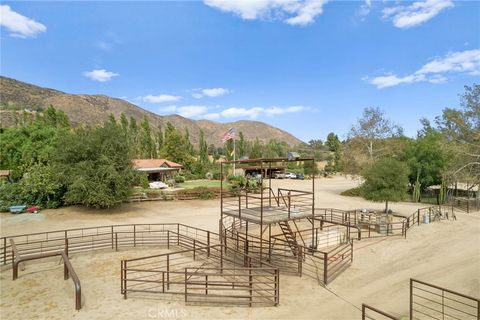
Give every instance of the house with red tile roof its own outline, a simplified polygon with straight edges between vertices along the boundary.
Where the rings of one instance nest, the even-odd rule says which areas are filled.
[[[173,177],[178,174],[183,167],[182,165],[165,159],[133,159],[133,168],[138,171],[148,174],[149,181],[165,181]]]

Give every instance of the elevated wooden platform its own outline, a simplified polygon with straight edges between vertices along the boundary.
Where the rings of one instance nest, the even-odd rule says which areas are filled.
[[[302,219],[309,217],[312,217],[312,210],[305,211],[295,210],[293,207],[288,213],[288,208],[284,206],[265,206],[263,207],[258,206],[254,207],[250,207],[246,208],[242,207],[241,210],[230,210],[224,209],[222,212],[223,214],[244,220],[258,224],[268,225],[269,224],[275,224],[279,222],[286,221]]]

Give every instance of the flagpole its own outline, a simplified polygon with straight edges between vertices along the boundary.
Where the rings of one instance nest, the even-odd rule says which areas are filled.
[[[235,145],[235,134],[233,137],[233,162],[234,160],[233,167],[233,175],[236,176],[235,165],[236,158]]]

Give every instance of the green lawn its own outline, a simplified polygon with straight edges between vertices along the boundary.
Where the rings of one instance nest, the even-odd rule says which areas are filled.
[[[178,187],[181,188],[189,189],[199,187],[220,187],[220,181],[218,180],[190,180],[192,181],[187,181],[183,183],[178,184]]]

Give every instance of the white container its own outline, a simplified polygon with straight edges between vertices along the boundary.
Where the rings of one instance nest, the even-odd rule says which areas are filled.
[[[425,224],[429,224],[429,216],[428,214],[424,214],[423,217],[423,223]]]

